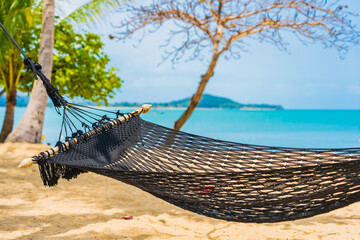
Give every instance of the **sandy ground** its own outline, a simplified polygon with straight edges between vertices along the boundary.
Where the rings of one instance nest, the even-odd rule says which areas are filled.
[[[301,220],[271,224],[250,224],[227,222],[198,215],[171,205],[148,194],[136,188],[105,177],[90,173],[81,175],[76,179],[71,181],[61,180],[59,185],[51,188],[43,186],[36,165],[29,169],[18,169],[17,165],[23,158],[32,156],[49,147],[43,145],[21,144],[1,144],[0,149],[0,239],[166,239],[300,239],[360,239],[360,202],[324,215]],[[127,216],[133,216],[133,220],[123,220]]]

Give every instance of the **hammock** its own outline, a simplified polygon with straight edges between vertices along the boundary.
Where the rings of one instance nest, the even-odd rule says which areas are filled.
[[[66,149],[57,148],[42,153],[30,159],[30,162],[38,162],[41,176],[45,185],[50,186],[56,185],[60,178],[71,179],[82,173],[89,171],[116,179],[139,188],[157,197],[182,208],[207,216],[231,221],[264,223],[292,220],[313,216],[339,208],[360,200],[360,149],[310,149],[270,147],[221,141],[173,130],[141,119],[137,114],[146,110],[146,106],[133,113],[119,118],[109,129],[106,124],[104,130],[97,133],[77,143],[68,143]]]
[[[144,105],[136,111],[126,114],[68,103],[51,84],[41,71],[41,66],[27,57],[13,41],[25,57],[25,63],[43,82],[49,96],[52,100],[56,109],[63,119],[60,135],[66,135],[65,142],[61,142],[61,136],[55,147],[23,161],[18,167],[28,167],[37,162],[44,185],[55,186],[60,178],[69,180],[89,171],[109,177],[137,187],[155,196],[184,209],[207,216],[230,221],[263,223],[293,220],[309,217],[343,207],[360,200],[360,148],[332,149],[316,149],[273,147],[245,144],[216,140],[167,128],[141,119],[140,114],[148,112],[152,105]]]

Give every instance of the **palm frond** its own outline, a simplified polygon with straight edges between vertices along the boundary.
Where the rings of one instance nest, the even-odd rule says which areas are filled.
[[[10,34],[12,35],[15,40],[19,42],[22,33],[24,29],[29,28],[32,24],[32,20],[31,11],[34,0],[15,0],[11,1],[7,0],[0,0],[0,20],[7,29]],[[15,47],[14,46],[2,30],[0,30],[0,63],[6,61],[7,52]]]
[[[72,12],[63,19],[61,21],[80,23],[86,23],[95,22],[100,18],[104,16],[104,14],[108,12],[121,6],[121,3],[128,1],[126,0],[92,0],[78,8]]]

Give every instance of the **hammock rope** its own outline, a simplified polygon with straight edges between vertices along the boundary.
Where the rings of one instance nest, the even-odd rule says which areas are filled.
[[[45,186],[55,186],[61,178],[69,180],[89,171],[109,177],[137,187],[155,196],[184,209],[207,216],[230,221],[259,223],[287,221],[309,217],[343,207],[360,200],[360,148],[325,149],[273,147],[237,143],[212,139],[167,128],[141,119],[140,114],[148,112],[152,105],[144,105],[136,111],[126,114],[68,103],[42,74],[41,67],[34,68],[28,63],[35,74],[43,81],[48,93],[59,113],[63,118],[60,134],[64,131],[67,136],[64,143],[59,140],[55,147],[23,161],[18,167],[29,167],[34,163],[38,164],[40,175]]]

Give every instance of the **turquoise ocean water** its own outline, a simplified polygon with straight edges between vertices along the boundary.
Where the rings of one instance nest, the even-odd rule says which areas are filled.
[[[297,147],[331,148],[360,147],[360,110],[281,110],[277,111],[247,110],[196,110],[182,129],[182,131],[223,140],[263,145]],[[52,108],[48,108],[45,115],[44,131],[45,139],[44,143],[55,144],[59,136],[61,118]],[[172,127],[174,122],[181,114],[184,110],[172,110],[152,109],[149,113],[142,115],[143,119],[168,127]],[[15,117],[15,124],[18,124],[26,108],[16,108]],[[5,112],[5,108],[0,108],[0,120],[2,123]],[[124,113],[130,110],[123,110]]]

